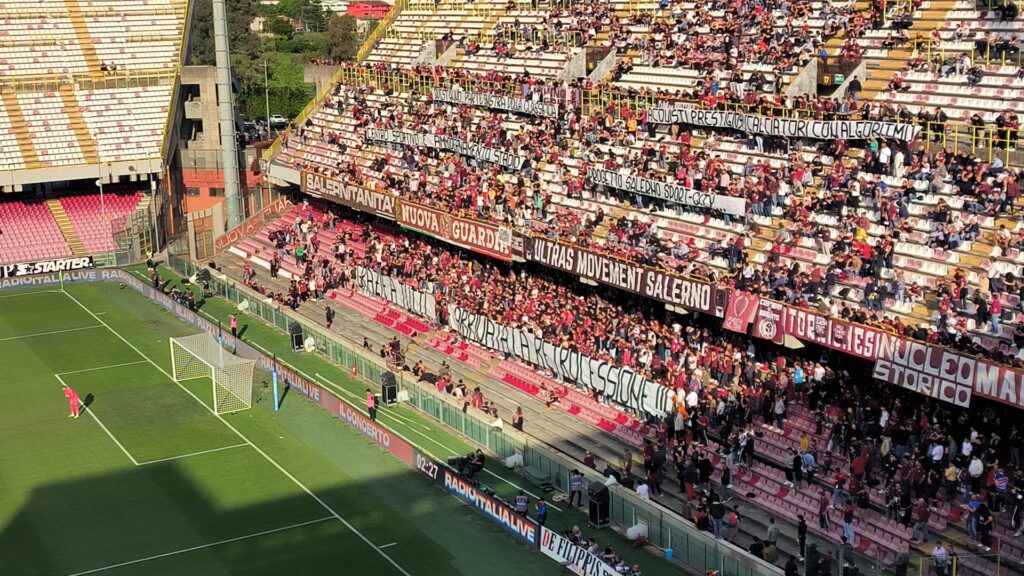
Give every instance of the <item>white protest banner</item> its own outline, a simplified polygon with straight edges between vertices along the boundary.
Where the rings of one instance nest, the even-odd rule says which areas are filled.
[[[471,92],[460,90],[432,89],[432,97],[434,101],[468,106],[483,107],[543,117],[554,118],[558,116],[558,104],[548,103],[492,94]]]
[[[538,338],[533,334],[497,323],[484,316],[471,313],[451,303],[449,307],[449,325],[464,338],[488,348],[517,357],[542,368],[551,370],[564,380],[580,383],[596,390],[622,405],[658,416],[663,416],[670,411],[669,389],[642,376],[625,367],[585,356],[574,350],[560,347]]]
[[[359,266],[355,268],[354,280],[359,291],[368,295],[382,298],[402,308],[431,321],[437,321],[436,300],[433,294],[420,291],[404,283],[370,269]]]
[[[865,120],[844,121],[840,120],[833,121],[780,118],[716,110],[704,110],[688,108],[653,108],[648,110],[647,121],[657,124],[688,124],[702,126],[733,129],[755,134],[829,140],[838,139],[856,140],[874,138],[891,138],[903,141],[913,141],[920,131],[920,127],[910,124]]]
[[[711,209],[738,216],[744,215],[746,210],[746,201],[740,198],[708,193],[666,182],[659,181],[595,167],[589,167],[587,173],[587,178],[594,184],[603,185],[672,202],[693,206]]]
[[[590,553],[584,548],[574,544],[569,540],[554,531],[542,526],[541,535],[540,552],[557,562],[564,565],[571,571],[579,576],[620,576],[619,572],[596,556]]]
[[[467,142],[456,137],[439,136],[427,133],[416,133],[399,130],[389,129],[367,128],[364,134],[365,139],[371,143],[378,143],[382,142],[396,145],[433,148],[450,151],[498,165],[509,170],[520,170],[525,163],[526,159],[511,152],[487,147],[481,144]]]

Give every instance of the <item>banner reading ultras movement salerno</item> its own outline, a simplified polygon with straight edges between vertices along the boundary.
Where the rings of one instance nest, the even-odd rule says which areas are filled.
[[[596,556],[590,553],[584,548],[574,544],[569,540],[545,527],[541,527],[540,551],[557,562],[564,565],[571,571],[579,576],[620,576],[619,572]]]
[[[350,185],[324,175],[304,170],[301,174],[300,187],[301,191],[310,195],[331,200],[353,209],[364,212],[371,213],[389,220],[395,220],[395,196],[368,189],[361,186]]]
[[[603,360],[586,356],[574,350],[557,346],[526,331],[500,324],[483,315],[474,314],[451,303],[448,308],[449,314],[449,326],[465,339],[491,349],[522,359],[529,363],[554,372],[563,380],[582,384],[599,392],[616,402],[630,408],[663,417],[670,411],[669,388],[650,380],[628,368]]]
[[[554,118],[558,116],[558,104],[548,103],[505,96],[485,93],[479,93],[460,90],[432,89],[432,97],[433,101],[468,106],[483,107],[543,117]]]
[[[717,315],[718,289],[714,284],[646,267],[574,246],[539,237],[526,237],[523,244],[525,258],[581,277],[684,308]]]
[[[839,138],[854,140],[874,138],[891,138],[903,141],[913,141],[917,136],[921,127],[910,124],[865,120],[835,121],[780,118],[717,110],[705,110],[689,108],[652,108],[647,111],[647,121],[658,124],[688,124],[702,126],[734,129],[754,134],[830,140]]]
[[[0,278],[7,278],[40,274],[87,269],[94,267],[94,261],[92,256],[78,257],[56,259],[26,263],[21,263],[0,265]]]
[[[512,257],[511,243],[512,233],[510,229],[489,223],[456,216],[446,212],[403,199],[396,201],[396,221],[404,227],[418,231],[473,251],[506,261],[511,261]]]
[[[746,210],[746,200],[741,198],[708,193],[675,184],[590,166],[587,171],[587,177],[593,184],[607,186],[671,202],[720,211],[729,214],[743,216]]]

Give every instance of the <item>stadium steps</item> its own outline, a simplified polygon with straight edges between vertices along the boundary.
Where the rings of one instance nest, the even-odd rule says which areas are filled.
[[[89,253],[85,245],[79,237],[74,226],[60,201],[56,199],[49,199],[46,203],[68,245],[75,256]]]
[[[88,68],[90,75],[93,79],[102,79],[104,75],[101,70],[101,62],[98,56],[86,23],[84,15],[79,4],[78,0],[65,0],[65,4],[67,8],[68,15],[73,27],[84,59]],[[84,141],[79,137],[80,144],[83,144],[83,152],[85,152]],[[91,156],[86,154],[87,159]]]
[[[89,131],[77,99],[75,95],[73,86],[67,85],[60,85],[59,94],[72,128],[78,141],[79,146],[87,164],[99,163],[99,156],[95,138]]]
[[[18,144],[26,169],[39,168],[43,166],[37,154],[28,129],[28,125],[23,113],[15,90],[1,90],[0,94]]]
[[[885,59],[877,62],[877,67],[870,69],[867,77],[863,84],[862,98],[866,100],[873,99],[883,92],[893,76],[903,69],[914,54],[913,43],[889,50]],[[927,37],[931,31],[941,28],[944,24],[947,15],[956,5],[956,0],[931,0],[927,8],[922,8],[914,17],[913,24],[908,31],[909,38],[922,37]]]

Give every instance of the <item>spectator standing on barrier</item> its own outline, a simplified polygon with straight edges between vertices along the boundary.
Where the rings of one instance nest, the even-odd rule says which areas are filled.
[[[546,522],[547,517],[548,513],[548,506],[546,502],[543,498],[539,498],[536,504],[537,522],[540,526],[544,526]]]
[[[584,476],[577,470],[575,469],[570,472],[569,484],[570,492],[570,506],[582,506],[584,501],[583,498],[583,492]],[[577,504],[577,496],[579,501]]]
[[[947,576],[950,562],[949,554],[940,540],[936,545],[932,552],[932,560],[937,576]]]
[[[512,423],[513,428],[521,432],[523,431],[524,421],[524,416],[522,408],[518,406],[513,416]]]
[[[711,503],[709,511],[712,522],[713,532],[716,539],[722,539],[722,526],[725,515],[725,507],[717,498]]]
[[[237,317],[235,314],[231,314],[229,318],[229,324],[232,336],[237,338],[237,334],[238,322]]]
[[[369,416],[370,420],[374,422],[376,421],[377,410],[376,403],[376,396],[370,388],[366,388],[366,403]]]
[[[527,517],[529,506],[529,499],[523,490],[519,490],[518,494],[515,497],[515,510],[520,516]]]
[[[326,329],[330,330],[334,320],[335,316],[335,312],[329,305],[325,305],[325,311]]]
[[[737,536],[739,531],[739,525],[741,521],[738,505],[734,505],[733,510],[729,512],[726,518],[726,526],[728,527],[727,538],[730,542],[735,542]]]
[[[767,544],[777,544],[779,534],[779,530],[774,518],[769,518],[769,524],[767,528],[765,542]]]
[[[909,545],[905,542],[900,543],[899,551],[895,557],[894,564],[895,576],[907,576],[909,562],[910,560]]]
[[[641,477],[638,484],[636,488],[636,493],[642,500],[646,501],[650,501],[650,489],[646,479]]]

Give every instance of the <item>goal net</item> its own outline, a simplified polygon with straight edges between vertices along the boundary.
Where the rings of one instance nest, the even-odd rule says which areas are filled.
[[[229,413],[250,408],[252,404],[252,386],[255,361],[241,358],[226,351],[212,334],[204,332],[199,334],[170,339],[173,378],[178,382],[199,378],[210,378],[212,382],[214,410],[217,414]]]

